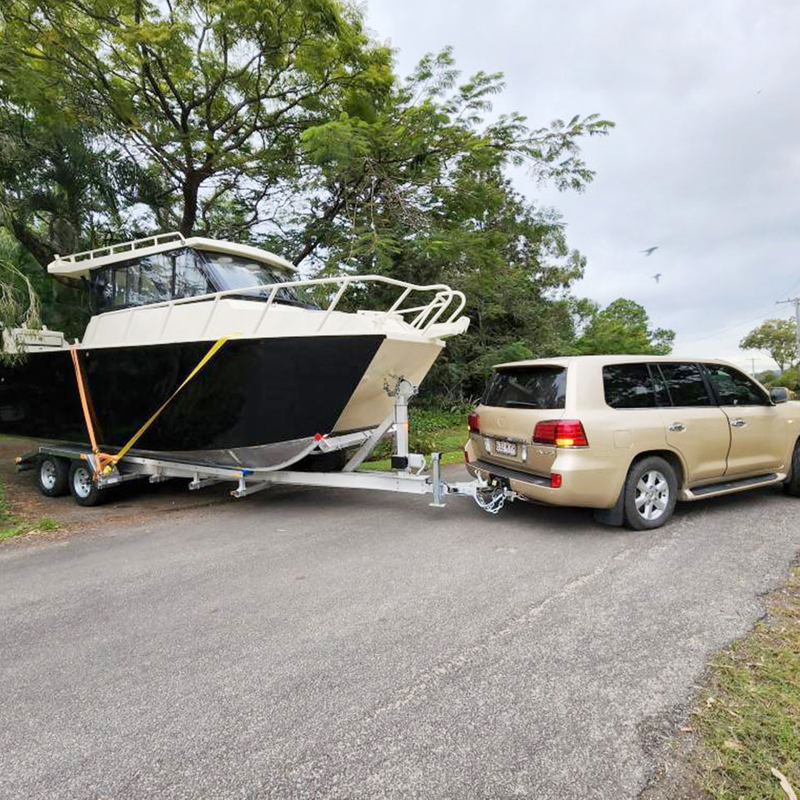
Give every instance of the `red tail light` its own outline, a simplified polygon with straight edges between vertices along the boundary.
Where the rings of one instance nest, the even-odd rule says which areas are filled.
[[[582,423],[578,420],[546,420],[536,424],[532,440],[534,444],[542,444],[560,447],[587,447],[588,443]]]
[[[472,412],[468,418],[468,429],[470,433],[480,433],[480,418],[478,413]]]
[[[558,473],[551,473],[551,484],[550,482],[551,488],[561,488],[562,484],[562,475]]]

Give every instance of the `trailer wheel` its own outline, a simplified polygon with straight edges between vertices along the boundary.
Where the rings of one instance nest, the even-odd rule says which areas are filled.
[[[68,492],[69,462],[65,459],[49,455],[43,455],[38,460],[36,470],[37,487],[42,494],[49,497],[55,497],[64,495]]]
[[[104,499],[104,492],[98,487],[91,469],[87,463],[81,460],[72,462],[69,471],[69,489],[75,502],[82,506],[94,506],[100,504]]]

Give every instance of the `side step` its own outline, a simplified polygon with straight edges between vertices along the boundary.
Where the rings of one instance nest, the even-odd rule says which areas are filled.
[[[684,489],[682,493],[682,499],[688,501],[701,499],[776,484],[784,481],[787,476],[782,473],[770,473],[764,475],[720,482],[691,489]]]

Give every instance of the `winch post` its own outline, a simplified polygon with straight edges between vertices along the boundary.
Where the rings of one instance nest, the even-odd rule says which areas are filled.
[[[409,438],[408,401],[416,392],[416,387],[404,378],[399,377],[393,391],[386,387],[387,394],[394,397],[395,451],[391,459],[391,465],[393,470],[407,470],[409,463]]]
[[[431,455],[432,477],[431,475],[433,500],[429,505],[433,507],[444,507],[447,505],[442,501],[443,491],[443,486],[441,476],[441,454],[435,451]]]

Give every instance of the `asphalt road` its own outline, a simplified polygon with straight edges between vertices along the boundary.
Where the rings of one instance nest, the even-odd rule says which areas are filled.
[[[800,502],[769,490],[684,507],[666,529],[643,534],[597,527],[588,513],[515,505],[490,518],[465,499],[453,499],[446,510],[432,509],[420,498],[314,489],[282,489],[204,508],[189,508],[43,543],[17,543],[0,547],[0,796],[7,798],[507,798],[634,798],[640,793],[657,765],[665,743],[683,721],[708,655],[747,630],[764,610],[758,596],[781,582],[800,543]]]

